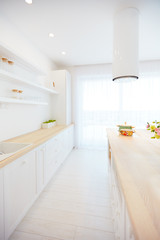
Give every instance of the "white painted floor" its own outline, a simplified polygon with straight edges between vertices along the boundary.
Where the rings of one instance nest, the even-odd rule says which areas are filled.
[[[114,240],[113,230],[113,226],[111,218],[111,211],[109,189],[107,152],[103,151],[79,150],[73,150],[63,165],[55,176],[44,190],[40,196],[11,237],[10,240],[87,240]]]

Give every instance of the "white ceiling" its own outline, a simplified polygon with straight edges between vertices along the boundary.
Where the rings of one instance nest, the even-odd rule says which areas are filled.
[[[160,59],[160,0],[33,0],[33,4],[31,5],[26,4],[24,0],[0,0],[0,12],[13,24],[31,41],[44,53],[50,58],[59,66],[69,66],[91,64],[99,64],[112,62],[113,24],[113,17],[116,10],[120,7],[130,6],[139,8],[140,13],[139,55],[141,60],[151,60]],[[52,31],[56,36],[53,38],[49,38],[47,34]],[[60,53],[65,50],[67,54],[65,56]]]

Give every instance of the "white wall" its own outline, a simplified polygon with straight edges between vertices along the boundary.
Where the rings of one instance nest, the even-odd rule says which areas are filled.
[[[50,104],[47,106],[40,105],[12,104],[5,104],[0,103],[0,141],[2,141],[23,134],[36,130],[40,128],[42,122],[47,120],[50,119],[51,114],[50,107],[51,109],[51,104],[50,95],[47,94],[35,88],[24,86],[20,84],[11,83],[6,81],[1,78],[0,81],[0,96],[4,96],[11,97],[12,94],[11,89],[15,88],[22,89],[23,89],[24,93],[24,98],[32,100],[48,102]]]
[[[56,68],[56,65],[47,57],[38,50],[31,42],[27,40],[23,34],[19,32],[15,26],[14,26],[9,22],[4,17],[0,16],[0,44],[6,46],[12,50],[20,57],[29,62],[34,66],[39,68],[40,69],[44,72],[47,72],[48,70]]]
[[[28,99],[32,99],[44,101],[49,103],[49,106],[35,105],[11,104],[0,104],[0,141],[2,141],[23,134],[36,130],[40,128],[42,122],[51,118],[51,96],[46,92],[44,92],[36,88],[30,87],[17,82],[9,81],[0,76],[0,96],[11,97],[12,92],[12,88],[23,89],[24,93],[24,97]],[[55,69],[55,65],[23,36],[15,27],[4,19],[5,18],[0,17],[0,43],[4,46],[6,46],[19,56],[25,60],[30,62],[33,66],[40,68],[45,74],[49,70]],[[35,81],[34,75],[31,81]]]

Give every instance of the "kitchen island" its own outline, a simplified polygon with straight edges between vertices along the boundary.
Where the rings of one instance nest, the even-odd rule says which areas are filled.
[[[113,212],[115,224],[116,239],[129,240],[129,239],[144,240],[156,240],[160,239],[160,140],[156,139],[151,139],[151,133],[146,130],[137,130],[133,136],[129,137],[120,135],[116,129],[107,129],[107,133],[109,145],[110,170],[112,190]],[[130,229],[128,230],[126,226],[128,217],[130,224]]]

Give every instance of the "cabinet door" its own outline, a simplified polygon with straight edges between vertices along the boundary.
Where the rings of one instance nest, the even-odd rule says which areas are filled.
[[[6,240],[14,230],[19,222],[20,222],[33,202],[35,198],[36,194],[36,170],[35,153],[34,151],[27,154],[8,165],[4,168],[4,188],[5,210],[5,234]]]
[[[53,115],[59,125],[69,125],[71,122],[71,78],[70,73],[65,70],[57,70],[51,72],[50,77],[55,83],[55,89],[60,93],[57,95],[53,96],[54,107],[52,111],[53,111]]]
[[[67,147],[66,152],[66,156],[70,153],[73,148],[73,126],[69,127],[66,131],[66,135],[67,133],[66,138],[66,149]]]
[[[62,141],[62,146],[63,160],[64,162],[64,160],[71,151],[73,148],[73,126],[72,126],[68,128],[63,132]]]
[[[66,83],[65,81],[66,87],[66,110],[65,108],[66,112],[65,114],[66,116],[66,125],[72,124],[71,123],[71,113],[72,115],[71,108],[71,93],[72,95],[71,90],[71,77],[69,73],[69,72],[66,71]]]
[[[4,198],[3,193],[3,169],[0,169],[0,240],[4,240],[4,207],[3,196]]]
[[[68,131],[67,130],[69,129],[66,129],[66,130],[62,132],[60,142],[61,140],[61,161],[62,163],[65,159],[67,155],[68,149]]]
[[[39,194],[41,192],[44,187],[46,182],[45,179],[45,145],[43,145],[39,147],[36,152],[36,158],[37,174],[37,193]]]
[[[57,162],[59,161],[60,145],[59,137],[58,135],[46,143],[46,181],[48,182],[54,174],[56,172],[57,168]]]
[[[126,219],[125,230],[125,234],[126,240],[135,240],[132,228],[128,214],[127,209],[126,210],[126,217],[125,221]]]
[[[72,125],[69,129],[69,154],[72,149],[73,149],[74,145],[74,128]]]

